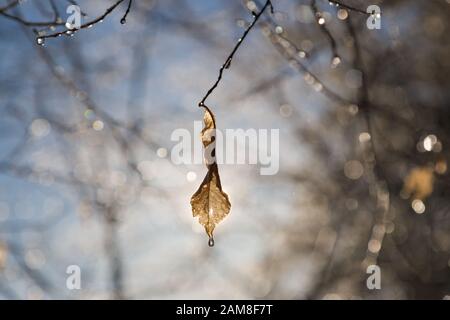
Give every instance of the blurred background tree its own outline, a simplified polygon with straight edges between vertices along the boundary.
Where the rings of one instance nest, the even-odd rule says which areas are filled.
[[[202,227],[191,217],[189,199],[206,171],[202,165],[174,165],[170,160],[170,133],[177,128],[193,129],[193,121],[202,118],[197,103],[216,78],[218,69],[262,5],[263,1],[133,1],[125,24],[119,23],[127,10],[128,1],[79,1],[85,23],[101,16],[117,3],[117,7],[92,27],[37,43],[36,38],[65,30],[66,7],[74,1],[5,1],[0,1],[0,113],[0,297],[5,298],[267,298],[356,299],[360,298],[441,299],[450,295],[449,139],[449,74],[450,68],[449,1],[272,0],[275,13],[266,12],[241,46],[209,103],[214,106],[219,128],[280,128],[280,172],[273,176],[260,176],[258,166],[226,165],[221,168],[222,183],[233,203],[231,214],[216,230],[217,243],[213,250],[206,245]],[[67,265],[78,264],[82,271],[82,289],[71,291],[66,288]],[[366,268],[373,263],[381,266],[381,290],[368,290]],[[366,8],[373,3],[381,7],[381,29],[368,30]]]

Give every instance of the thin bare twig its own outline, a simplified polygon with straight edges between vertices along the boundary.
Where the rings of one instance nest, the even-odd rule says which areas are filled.
[[[120,24],[124,24],[126,23],[126,19],[130,11],[132,3],[133,0],[129,0],[127,9],[125,13],[120,22],[122,23]]]
[[[330,0],[325,0],[328,2],[336,5],[351,11],[357,12],[366,15],[370,15],[370,13],[368,13],[365,11],[361,9],[350,6],[345,4],[340,1]]]
[[[198,104],[199,107],[204,107],[206,99],[209,97],[212,92],[216,89],[222,78],[223,73],[224,69],[228,69],[235,54],[242,43],[250,31],[254,26],[260,17],[269,6],[273,14],[273,6],[270,0],[267,0],[262,8],[259,13],[253,13],[254,18],[253,20],[244,32],[242,36],[237,43],[219,70],[219,74],[217,80]]]
[[[310,5],[313,12],[318,25],[319,25],[320,29],[322,32],[328,39],[329,40],[333,56],[333,65],[337,65],[340,61],[339,54],[338,56],[336,42],[329,29],[325,26],[325,21],[317,7],[316,0],[311,0],[311,4]]]
[[[126,0],[118,0],[115,4],[108,8],[103,15],[100,16],[95,19],[83,24],[78,28],[74,28],[65,30],[64,31],[56,32],[51,34],[38,36],[36,39],[37,43],[41,45],[44,44],[45,39],[52,38],[61,37],[59,36],[66,35],[71,36],[76,32],[82,29],[84,29],[89,28],[98,23],[100,23],[110,14],[123,2]],[[128,15],[131,4],[131,1],[129,1],[129,5],[127,10],[121,21],[122,22],[124,18]]]

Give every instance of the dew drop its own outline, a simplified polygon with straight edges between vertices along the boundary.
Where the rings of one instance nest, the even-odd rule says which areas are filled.
[[[125,24],[126,23],[126,19],[124,18],[123,17],[120,21],[121,24]]]
[[[36,40],[37,44],[43,46],[45,43],[45,39],[41,37],[38,37]]]
[[[210,237],[208,242],[208,246],[211,247],[215,246],[214,245],[214,238],[212,237]]]

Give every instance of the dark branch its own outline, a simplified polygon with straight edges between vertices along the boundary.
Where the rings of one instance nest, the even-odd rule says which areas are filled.
[[[120,22],[122,23],[120,24],[124,24],[126,23],[126,19],[130,11],[132,3],[133,0],[129,0],[127,9],[125,13]]]
[[[238,49],[250,31],[254,26],[260,17],[269,6],[273,14],[273,6],[270,0],[267,0],[262,8],[259,13],[253,13],[254,19],[244,32],[242,36],[237,43],[229,55],[226,59],[224,63],[220,68],[218,77],[216,81],[199,103],[199,107],[204,107],[206,100],[212,92],[216,89],[222,78],[223,73],[224,69],[228,69],[230,66],[233,58]]]
[[[316,0],[311,0],[311,7],[318,25],[319,25],[320,29],[322,32],[329,40],[333,56],[332,61],[332,66],[337,66],[340,62],[340,58],[337,52],[337,47],[336,42],[328,28],[326,27],[325,22],[325,21],[317,7]]]
[[[368,13],[365,11],[361,9],[350,6],[343,3],[339,1],[331,0],[325,0],[328,1],[330,3],[335,4],[335,5],[346,9],[352,11],[360,13],[366,15],[370,15],[370,13]]]
[[[72,36],[74,33],[82,29],[90,28],[96,24],[101,22],[118,7],[121,3],[125,1],[126,0],[118,0],[117,2],[106,10],[104,14],[93,20],[81,25],[80,28],[67,29],[67,30],[50,34],[46,35],[38,36],[36,39],[37,43],[41,45],[44,44],[46,38],[55,38],[64,35]],[[128,6],[127,12],[124,17],[128,14],[130,6],[131,6],[131,0],[129,3],[129,8]]]

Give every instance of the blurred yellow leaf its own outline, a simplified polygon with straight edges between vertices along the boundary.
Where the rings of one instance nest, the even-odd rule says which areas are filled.
[[[424,200],[433,192],[434,176],[433,169],[428,167],[417,167],[412,169],[404,181],[403,191],[408,197],[412,195],[413,199]]]
[[[204,106],[205,110],[204,119],[204,127],[201,133],[201,138],[205,151],[205,159],[208,171],[203,181],[198,189],[191,198],[191,203],[193,216],[199,218],[199,223],[204,226],[206,232],[209,237],[209,245],[212,246],[214,245],[213,233],[215,226],[227,216],[231,207],[227,194],[222,190],[218,168],[215,158],[215,130],[216,128],[214,116],[208,107]]]

